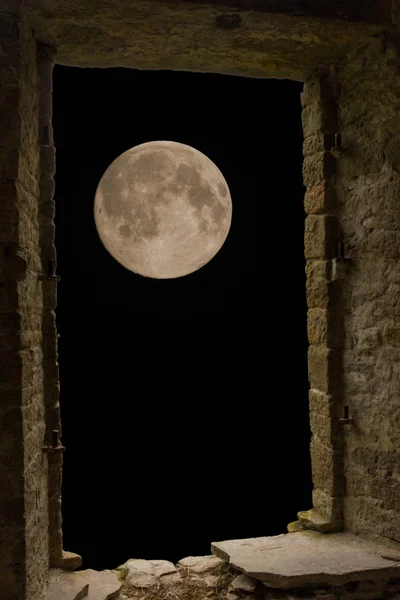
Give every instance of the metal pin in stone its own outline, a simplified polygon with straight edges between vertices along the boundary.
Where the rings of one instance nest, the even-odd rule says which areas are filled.
[[[55,448],[59,445],[59,430],[53,430],[52,435],[52,447]]]
[[[349,417],[349,406],[343,406],[343,418],[340,418],[339,421],[340,424],[344,425],[353,423],[353,419]]]
[[[346,151],[345,150],[342,146],[342,137],[341,133],[336,133],[334,138],[335,142],[335,145],[331,148],[331,152],[337,159],[342,158]]]
[[[54,280],[59,281],[61,278],[55,274],[55,263],[54,259],[48,259],[46,265],[47,263],[47,271],[46,275],[41,275],[39,276],[39,280],[43,281],[44,280]]]
[[[337,262],[349,262],[350,259],[345,257],[344,244],[343,242],[339,242],[338,247],[338,251]]]

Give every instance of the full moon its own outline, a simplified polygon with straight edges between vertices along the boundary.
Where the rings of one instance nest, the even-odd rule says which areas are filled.
[[[131,148],[115,159],[103,174],[96,191],[94,205],[95,224],[101,241],[110,254],[122,265],[131,271],[146,277],[164,279],[181,277],[197,271],[214,257],[224,244],[230,229],[232,216],[232,203],[228,186],[221,172],[209,158],[193,147],[172,141],[152,141]]]

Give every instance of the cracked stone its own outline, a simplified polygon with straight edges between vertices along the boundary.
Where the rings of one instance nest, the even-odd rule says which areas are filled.
[[[129,559],[125,565],[125,566],[128,571],[125,581],[133,587],[140,588],[148,588],[160,582],[164,584],[173,584],[180,580],[180,575],[171,561],[159,560]]]

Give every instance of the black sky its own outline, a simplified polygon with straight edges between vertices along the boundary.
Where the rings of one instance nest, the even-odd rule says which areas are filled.
[[[209,554],[212,540],[284,533],[288,521],[295,520],[297,511],[311,508],[306,356],[307,348],[303,232],[304,226],[300,102],[301,83],[286,81],[248,79],[213,74],[117,69],[84,69],[56,66],[54,70],[54,132],[57,154],[56,193],[56,243],[60,276],[57,311],[63,436],[65,446],[63,496],[64,548],[83,554],[85,568],[112,568],[132,557],[178,560],[186,555]],[[130,273],[109,255],[98,238],[93,219],[93,202],[97,184],[109,164],[126,149],[150,140],[172,140],[191,145],[207,155],[223,173],[231,192],[233,207],[232,227],[225,244],[213,260],[194,274],[174,280],[152,280]]]

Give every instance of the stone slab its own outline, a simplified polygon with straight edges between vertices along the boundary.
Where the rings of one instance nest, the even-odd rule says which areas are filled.
[[[30,23],[38,40],[57,48],[57,63],[83,67],[129,67],[139,69],[168,69],[220,73],[252,77],[271,77],[305,81],[322,65],[334,63],[385,29],[385,25],[334,19],[322,19],[299,14],[295,16],[282,14],[248,10],[235,10],[233,16],[231,7],[202,2],[188,4],[174,1],[168,3],[151,0],[136,0],[127,4],[118,0],[65,0],[58,2],[51,0],[28,0],[26,8]],[[196,48],[193,50],[193,34],[196,30]],[[375,14],[382,14],[382,0]],[[265,3],[258,1],[259,7]]]
[[[89,584],[81,577],[79,573],[66,573],[57,569],[55,569],[50,571],[48,584],[46,592],[46,600],[80,600],[88,595]]]
[[[78,572],[83,580],[88,583],[89,587],[87,598],[87,600],[111,600],[117,597],[118,594],[122,587],[122,585],[115,574],[108,570],[100,571],[89,569]]]
[[[224,563],[224,561],[213,555],[208,556],[189,556],[182,559],[177,563],[177,566],[184,567],[188,570],[189,573],[202,574],[210,571],[214,571],[221,568]]]
[[[388,554],[387,548],[379,544],[348,533],[323,534],[310,531],[304,531],[275,536],[214,542],[211,547],[213,554],[231,564],[233,568],[263,582],[266,586],[276,588],[313,587],[320,584],[340,586],[353,582],[372,580],[386,581],[391,578],[400,578],[400,563],[381,557]]]
[[[124,566],[127,570],[127,574],[125,580],[128,584],[135,588],[149,588],[161,581],[165,585],[173,584],[180,580],[180,575],[171,561],[160,560],[129,559]]]

